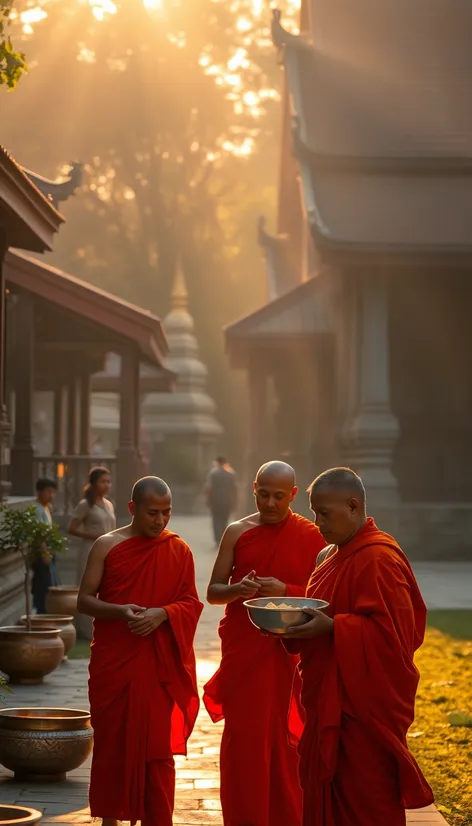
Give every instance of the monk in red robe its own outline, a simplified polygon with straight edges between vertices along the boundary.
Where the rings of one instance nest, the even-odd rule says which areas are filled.
[[[283,462],[272,462],[259,469],[254,486],[257,512],[229,526],[223,538],[208,589],[208,601],[213,604],[226,604],[226,614],[219,627],[222,649],[220,669],[205,687],[204,702],[213,721],[225,720],[221,749],[221,801],[225,826],[299,826],[301,819],[301,790],[298,778],[298,760],[296,750],[289,745],[287,724],[292,684],[298,658],[288,654],[280,641],[271,637],[263,637],[250,621],[243,600],[254,597],[303,596],[317,553],[326,544],[314,524],[291,511],[290,506],[297,492],[294,470]]]
[[[146,476],[135,484],[130,505],[132,523],[98,539],[91,551],[80,589],[78,604],[79,610],[95,619],[91,654],[89,688],[94,742],[90,792],[91,816],[103,819],[104,826],[116,826],[118,821],[142,822],[142,826],[172,826],[175,782],[174,754],[186,754],[186,744],[194,726],[199,706],[193,646],[194,633],[203,607],[196,592],[193,557],[189,548],[177,535],[166,530],[171,514],[171,492],[164,480]]]
[[[426,622],[426,609],[408,560],[392,537],[378,529],[373,520],[366,517],[364,487],[359,477],[349,469],[335,468],[316,478],[310,489],[311,506],[321,533],[330,545],[320,555],[307,589],[307,596],[329,601],[327,612],[312,611],[313,619],[302,627],[291,629],[286,646],[291,652],[300,652],[302,716],[306,715],[305,727],[299,745],[301,782],[304,794],[303,826],[406,826],[405,809],[426,807],[433,802],[433,794],[407,747],[407,732],[414,719],[415,698],[419,677],[413,658],[423,641]]]

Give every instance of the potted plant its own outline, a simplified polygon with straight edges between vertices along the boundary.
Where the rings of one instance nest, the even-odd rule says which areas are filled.
[[[64,647],[59,628],[34,628],[31,617],[30,569],[33,562],[40,555],[65,551],[65,541],[62,537],[57,526],[37,521],[35,508],[12,509],[0,504],[0,553],[16,552],[22,555],[24,571],[25,627],[17,626],[0,628],[0,670],[9,676],[10,682],[31,683],[42,682],[43,677],[54,670],[60,663],[64,655]]]

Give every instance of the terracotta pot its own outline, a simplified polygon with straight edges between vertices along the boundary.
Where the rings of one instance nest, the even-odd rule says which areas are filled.
[[[13,626],[0,628],[0,670],[9,676],[12,683],[29,684],[37,684],[43,682],[43,677],[56,669],[60,664],[64,656],[64,645],[60,635],[60,629],[44,629],[28,631],[23,627]]]
[[[73,621],[73,615],[35,614],[30,617],[33,630],[46,629],[59,629],[61,638],[64,644],[64,659],[75,644],[77,637],[77,633]],[[20,624],[26,626],[26,616],[21,616]]]
[[[17,806],[0,804],[0,822],[1,826],[32,826],[32,824],[36,824],[42,817],[42,813],[35,809]]]
[[[84,710],[39,708],[0,709],[0,763],[15,774],[15,779],[22,781],[29,779],[38,782],[57,782],[65,779],[67,773],[81,766],[89,756],[93,745],[93,733],[90,720],[90,713]]]
[[[70,615],[77,616],[77,610],[78,586],[68,586],[53,586],[49,588],[46,600],[46,609],[48,614],[53,614]]]

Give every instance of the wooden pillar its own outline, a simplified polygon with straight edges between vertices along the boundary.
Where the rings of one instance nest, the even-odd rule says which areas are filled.
[[[89,456],[91,451],[90,440],[91,403],[91,383],[90,374],[82,374],[80,381],[80,444],[79,451],[82,456]]]
[[[35,345],[34,302],[30,294],[25,292],[18,295],[15,310],[15,338],[14,361],[15,407],[15,424],[14,443],[12,449],[11,478],[13,495],[23,495],[28,496],[34,494],[34,457],[32,433],[33,404],[34,392],[34,351]]]
[[[66,397],[66,388],[62,385],[58,384],[54,390],[54,411],[53,434],[53,455],[60,456],[65,453],[64,447],[65,437],[64,439],[65,425]]]
[[[262,463],[269,460],[266,454],[267,432],[268,426],[267,417],[268,413],[267,396],[267,372],[262,354],[258,353],[251,356],[248,366],[248,390],[249,412],[249,435],[245,473],[245,493],[243,497],[246,507],[251,512],[254,508],[252,485],[256,472]]]
[[[77,455],[78,451],[78,428],[79,408],[78,404],[79,400],[79,384],[80,380],[75,376],[69,380],[67,388],[67,454],[71,456]]]
[[[358,284],[359,300],[356,323],[357,331],[355,355],[357,362],[356,380],[357,398],[357,410],[345,429],[348,457],[355,470],[359,472],[365,483],[371,504],[383,506],[393,506],[398,500],[398,485],[392,471],[392,454],[399,428],[390,406],[389,312],[388,303],[388,283],[384,273],[377,273],[370,276],[363,276]]]
[[[5,362],[6,356],[5,352],[6,340],[6,290],[4,270],[4,258],[8,248],[6,235],[0,226],[0,501],[5,499],[10,491],[9,473],[10,463],[10,446],[11,430],[6,408],[5,391]]]
[[[137,478],[138,467],[137,432],[139,416],[139,360],[137,351],[131,347],[121,352],[120,397],[120,419],[119,446],[117,452],[116,489],[117,517],[122,521],[126,518],[131,489]]]

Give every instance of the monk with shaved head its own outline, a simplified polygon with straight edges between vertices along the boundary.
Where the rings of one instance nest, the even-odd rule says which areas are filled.
[[[178,536],[167,529],[172,507],[171,491],[164,480],[149,475],[135,483],[130,504],[131,523],[99,538],[92,548],[80,588],[78,604],[80,612],[95,618],[90,667],[89,691],[94,739],[90,794],[91,818],[101,818],[105,826],[116,826],[119,821],[141,822],[143,826],[172,826],[175,782],[174,754],[186,754],[186,742],[193,729],[199,707],[193,646],[194,633],[203,607],[196,592],[193,557],[189,548]]]
[[[367,518],[365,489],[360,477],[349,468],[334,468],[318,476],[309,488],[310,502],[318,527],[329,545],[320,553],[307,590],[307,596],[328,601],[327,612],[312,611],[312,620],[290,631],[283,642],[288,650],[301,655],[300,670],[302,681],[301,703],[304,710],[305,726],[299,743],[301,783],[304,795],[302,826],[406,826],[406,809],[424,808],[433,802],[433,794],[407,747],[407,732],[414,719],[414,705],[419,676],[413,658],[423,640],[426,621],[426,609],[409,563],[396,541],[377,527],[373,519]]]
[[[220,756],[222,809],[225,826],[299,826],[301,819],[301,790],[298,778],[298,757],[288,741],[288,716],[292,686],[298,658],[289,654],[278,639],[262,635],[250,622],[244,603],[247,598],[303,596],[318,553],[325,543],[315,524],[290,510],[297,491],[294,469],[284,462],[274,461],[261,466],[256,476],[254,490],[257,511],[228,527],[223,537],[208,589],[209,603],[226,605],[226,612],[219,629],[222,651],[221,667],[205,687],[204,702],[213,721],[225,720]]]

